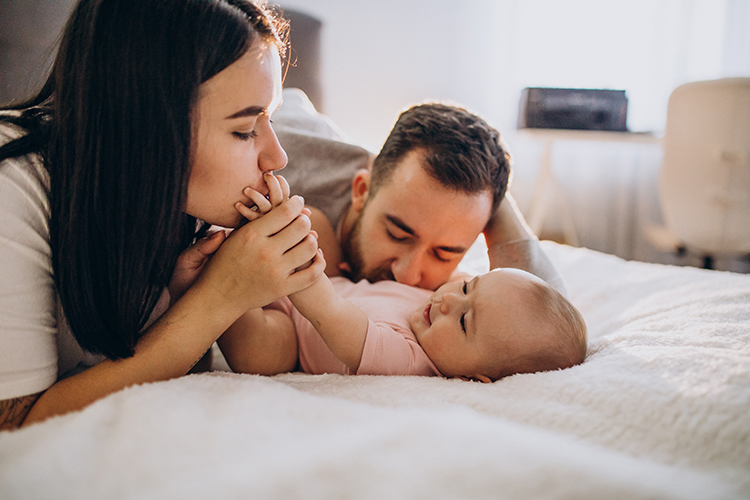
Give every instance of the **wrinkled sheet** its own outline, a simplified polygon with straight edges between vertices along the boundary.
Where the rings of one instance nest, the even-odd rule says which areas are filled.
[[[0,433],[0,498],[72,499],[91,498],[252,498],[275,499],[304,498],[624,498],[729,499],[750,498],[750,276],[626,261],[590,250],[543,242],[544,247],[565,278],[570,299],[582,311],[589,328],[589,353],[584,364],[563,371],[518,375],[490,384],[436,378],[287,374],[269,378],[216,372],[128,388],[95,403],[83,410],[13,432]],[[481,253],[467,256],[462,269],[482,272],[487,264]]]

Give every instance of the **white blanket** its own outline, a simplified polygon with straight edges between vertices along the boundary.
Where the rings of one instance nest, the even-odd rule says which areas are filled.
[[[590,331],[589,354],[583,365],[558,372],[518,375],[490,384],[432,378],[287,374],[271,378],[217,372],[126,389],[77,412],[14,432],[0,433],[0,499],[165,498],[373,498],[652,498],[719,499],[750,498],[750,276],[630,262],[592,251],[544,242],[544,247],[566,279],[570,298],[585,316]],[[481,260],[467,263],[479,272],[484,264]]]

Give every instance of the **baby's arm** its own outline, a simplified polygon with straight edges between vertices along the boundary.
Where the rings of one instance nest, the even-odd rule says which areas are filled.
[[[401,330],[386,322],[370,321],[365,313],[353,304],[337,294],[329,278],[323,275],[310,287],[289,296],[296,308],[311,322],[334,355],[356,374],[387,375],[440,375],[413,335],[408,335],[405,329]],[[368,352],[364,352],[367,343]]]
[[[335,356],[355,372],[360,364],[369,322],[366,314],[350,302],[337,294],[327,276],[322,275],[315,283],[306,289],[289,296],[292,303],[301,314],[311,322]],[[235,207],[250,222],[263,216],[288,197],[289,189],[283,177],[266,174],[264,178],[269,188],[269,194],[267,198],[258,192],[248,188],[244,192],[256,205],[255,211],[239,203]],[[250,327],[257,328],[262,323],[260,319],[248,321],[245,328],[239,328],[243,331]],[[320,248],[315,259],[324,258]],[[291,324],[296,348],[296,336],[293,323]],[[246,315],[255,314],[252,310]],[[279,328],[276,323],[272,328]],[[328,228],[332,234],[332,228]]]
[[[298,350],[295,325],[290,317],[280,310],[258,308],[246,312],[228,329],[224,332],[217,342],[229,365],[234,372],[267,375],[271,375],[295,370],[298,357]],[[238,211],[250,222],[258,219],[289,196],[289,186],[283,178],[275,178],[270,174],[266,174],[265,179],[269,189],[269,200],[253,190],[252,200],[257,200],[257,210],[252,210],[241,204],[236,205]]]
[[[296,368],[298,353],[295,327],[291,318],[281,311],[270,309],[263,309],[259,308],[248,311],[242,316],[219,338],[217,342],[229,365],[234,372],[264,375],[272,375],[292,371]]]
[[[303,316],[309,320],[336,357],[349,367],[352,371],[356,372],[360,365],[369,323],[367,315],[352,303],[337,294],[329,278],[323,274],[313,285],[307,288],[289,296],[292,303]]]

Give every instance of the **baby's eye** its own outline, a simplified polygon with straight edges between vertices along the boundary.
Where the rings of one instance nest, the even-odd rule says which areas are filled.
[[[468,285],[467,281],[464,280],[463,283],[462,290],[465,295],[467,293],[467,289]]]
[[[460,318],[460,325],[462,330],[466,335],[465,320],[465,314],[462,314]]]
[[[253,138],[257,137],[257,133],[253,130],[249,132],[233,132],[232,134],[239,139],[245,141],[247,141]]]

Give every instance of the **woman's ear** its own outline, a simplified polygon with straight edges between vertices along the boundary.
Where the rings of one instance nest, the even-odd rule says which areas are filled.
[[[370,178],[370,172],[365,169],[359,169],[356,173],[352,181],[352,207],[359,212],[363,209],[369,194]]]

